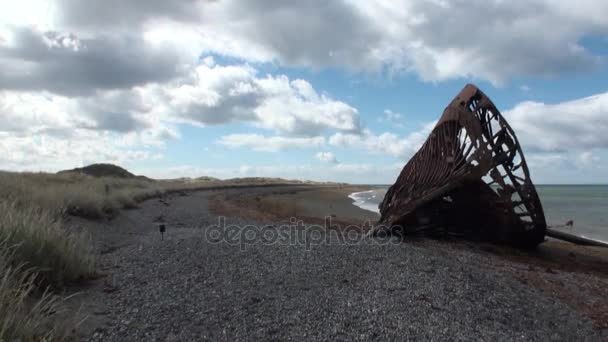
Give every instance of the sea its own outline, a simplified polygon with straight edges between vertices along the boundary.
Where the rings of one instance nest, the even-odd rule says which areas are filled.
[[[608,185],[535,185],[543,206],[548,226],[573,234],[606,242],[608,241]],[[354,200],[354,204],[363,209],[379,213],[378,206],[384,199],[388,186],[378,185],[380,186],[370,186],[371,190],[353,193],[348,196]],[[573,228],[560,227],[570,220],[574,222]]]

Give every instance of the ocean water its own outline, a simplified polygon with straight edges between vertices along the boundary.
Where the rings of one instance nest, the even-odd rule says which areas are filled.
[[[537,185],[536,187],[542,203],[548,225],[566,232],[608,242],[608,185]],[[382,201],[389,186],[375,186],[369,191],[353,193],[349,197],[355,200],[354,204],[364,209],[379,213],[378,206]],[[569,219],[574,222],[573,228],[561,228],[556,226],[564,225]]]

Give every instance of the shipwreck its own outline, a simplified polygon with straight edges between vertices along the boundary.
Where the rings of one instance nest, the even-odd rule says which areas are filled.
[[[394,185],[390,187],[380,207],[381,217],[375,230],[376,235],[381,231],[404,234],[446,234],[468,236],[501,243],[506,243],[524,247],[533,247],[543,242],[547,233],[547,226],[542,206],[530,175],[522,149],[513,130],[490,99],[475,86],[468,83],[446,108],[426,141],[404,167]]]

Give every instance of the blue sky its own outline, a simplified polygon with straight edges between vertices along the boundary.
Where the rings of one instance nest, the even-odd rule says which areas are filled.
[[[333,1],[285,2],[187,1],[103,1],[29,0],[0,6],[0,169],[51,172],[95,162],[114,162],[138,173],[160,178],[208,176],[225,177],[261,176],[369,183],[392,183],[405,163],[424,140],[445,107],[466,83],[475,83],[494,101],[521,140],[535,183],[608,183],[606,167],[608,140],[608,18],[608,5],[585,0],[577,2],[540,0],[528,1]]]

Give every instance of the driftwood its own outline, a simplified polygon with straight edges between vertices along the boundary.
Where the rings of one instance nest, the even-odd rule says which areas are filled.
[[[418,152],[406,164],[396,182],[388,191],[380,207],[381,217],[376,233],[382,230],[407,234],[423,232],[434,234],[457,234],[533,248],[544,240],[547,228],[541,203],[531,179],[523,153],[514,132],[489,98],[475,86],[468,84],[447,107],[433,130]]]

